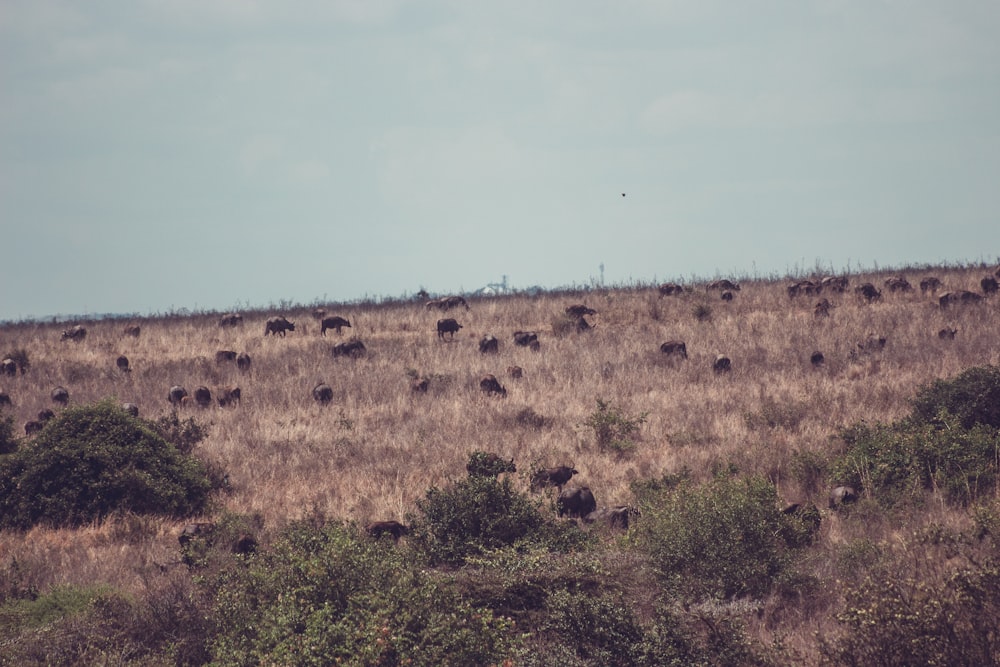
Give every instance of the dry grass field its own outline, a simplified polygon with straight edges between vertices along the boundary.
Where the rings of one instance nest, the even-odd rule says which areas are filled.
[[[829,481],[803,472],[801,462],[829,455],[839,429],[861,421],[888,422],[905,415],[917,387],[977,365],[1000,365],[1000,297],[942,309],[935,294],[960,288],[980,293],[980,279],[994,270],[976,265],[902,270],[914,290],[893,293],[883,284],[894,272],[851,276],[847,292],[789,297],[787,281],[745,281],[729,302],[703,284],[691,284],[681,295],[661,295],[654,286],[469,299],[469,309],[428,310],[421,301],[320,306],[351,321],[351,328],[322,335],[311,306],[245,313],[240,327],[219,327],[219,313],[87,322],[83,341],[61,340],[61,332],[76,323],[12,323],[0,328],[0,355],[23,348],[31,363],[26,375],[0,376],[18,430],[43,408],[62,409],[49,398],[52,388],[65,386],[73,406],[109,397],[136,404],[145,419],[170,414],[169,387],[239,385],[243,397],[237,406],[180,407],[180,414],[207,426],[208,436],[196,446],[196,455],[226,471],[231,490],[217,498],[215,509],[260,517],[262,543],[292,520],[314,513],[360,522],[405,518],[428,488],[463,476],[470,452],[483,449],[516,460],[518,488],[526,491],[532,468],[568,464],[580,471],[574,481],[591,487],[600,506],[634,503],[631,483],[687,469],[696,480],[707,480],[724,465],[771,479],[783,501],[812,501],[825,512]],[[138,593],[173,575],[181,521],[122,519],[73,530],[44,528],[0,533],[0,562],[17,565],[38,591],[57,585],[104,583]],[[602,400],[628,416],[645,417],[630,452],[599,447],[593,430],[584,425]],[[817,556],[860,534],[891,541],[893,525],[848,525],[825,519],[815,551]],[[812,633],[827,627],[828,618],[797,616],[783,628],[800,654],[809,656]],[[565,307],[581,302],[594,309],[591,331],[556,334]],[[358,358],[332,356],[330,347],[353,338],[363,341],[368,353]],[[296,327],[284,336],[264,335],[266,319],[284,314]],[[215,362],[217,350],[245,352],[253,359],[250,370],[241,372],[233,361]],[[507,389],[506,397],[485,395],[478,386],[483,374],[494,374]],[[963,511],[929,507],[927,520],[962,524]],[[463,327],[451,340],[437,336],[436,321],[453,316]],[[658,349],[665,340],[685,341],[688,359],[669,358]],[[512,334],[518,330],[539,332],[540,349],[515,346]],[[882,290],[882,300],[868,304],[853,289],[868,280]],[[333,387],[332,403],[314,402],[311,389],[321,381]],[[489,333],[501,340],[498,354],[480,354],[478,341]],[[936,293],[922,294],[918,283],[931,274],[943,281]],[[711,365],[720,353],[732,359],[732,371],[716,374]],[[828,317],[814,315],[815,302],[824,297],[833,304]],[[881,351],[862,347],[871,336],[886,338]],[[118,355],[127,355],[132,371],[126,374],[115,367]],[[429,379],[426,393],[410,388],[415,377]],[[139,337],[124,336],[126,323],[141,326]],[[942,328],[958,329],[954,339],[938,338]],[[524,368],[520,380],[507,375],[511,365]],[[825,356],[822,366],[809,361],[816,350]],[[762,639],[775,629],[759,626]]]

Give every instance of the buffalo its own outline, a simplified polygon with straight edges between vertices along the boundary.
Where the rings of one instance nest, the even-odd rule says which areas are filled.
[[[239,354],[238,353],[236,360],[237,366],[240,371],[246,372],[250,370],[252,363],[251,356],[244,352]]]
[[[62,332],[61,339],[64,340],[70,340],[77,342],[84,340],[87,334],[87,329],[81,325],[76,325],[71,328]]]
[[[215,362],[220,363],[231,362],[236,361],[238,355],[237,352],[230,350],[220,350],[215,353]]]
[[[9,394],[5,391],[0,390],[0,406],[11,406],[12,402]]]
[[[331,353],[333,357],[338,357],[345,356],[354,358],[358,358],[365,355],[367,351],[366,347],[361,340],[353,339],[352,340],[334,345],[331,349]]]
[[[39,432],[44,428],[44,423],[40,421],[34,420],[29,420],[24,425],[24,431],[26,436],[29,436]]]
[[[67,405],[69,398],[69,391],[64,387],[58,386],[52,390],[50,394],[51,400],[56,403],[63,405]]]
[[[569,466],[558,466],[550,468],[538,469],[532,476],[530,484],[532,491],[536,491],[544,487],[555,486],[561,491],[563,486],[579,471]]]
[[[276,316],[268,319],[266,323],[265,336],[269,334],[280,335],[284,337],[287,331],[294,331],[295,327],[294,323],[289,321],[283,316]]]
[[[605,524],[609,527],[615,529],[628,530],[631,521],[631,517],[640,515],[638,509],[630,506],[617,506],[613,507],[602,507],[591,512],[582,518],[585,523],[591,524],[600,522]]]
[[[901,275],[889,277],[884,282],[885,287],[892,293],[899,292],[912,292],[912,285]]]
[[[868,282],[855,287],[855,293],[860,297],[864,299],[867,303],[871,303],[875,301],[881,300],[882,294],[872,283]]]
[[[183,386],[175,385],[169,388],[167,400],[172,404],[176,406],[181,404],[184,398],[188,397],[188,392]]]
[[[946,308],[952,305],[959,304],[971,304],[981,302],[983,297],[981,295],[965,290],[959,290],[946,292],[940,295],[939,300],[939,307]]]
[[[713,363],[713,371],[718,374],[730,372],[732,366],[730,358],[719,353]]]
[[[815,304],[814,309],[814,317],[825,317],[829,316],[829,312],[832,305],[828,298],[823,298]]]
[[[246,533],[242,533],[232,544],[231,549],[232,553],[245,555],[255,553],[258,547],[258,541],[252,534]]]
[[[377,540],[386,535],[390,535],[397,542],[400,538],[409,534],[409,528],[405,525],[397,521],[378,521],[367,524],[365,530],[368,535]]]
[[[803,294],[808,295],[814,295],[819,293],[821,289],[821,284],[808,280],[802,280],[787,286],[788,297],[793,298]]]
[[[853,487],[847,486],[838,486],[831,491],[829,495],[829,506],[832,510],[838,508],[846,504],[856,502],[859,497],[857,492]]]
[[[43,423],[47,422],[55,417],[55,413],[50,409],[46,408],[38,411],[36,418]]]
[[[489,353],[496,354],[499,350],[499,341],[494,335],[485,335],[479,342],[479,352],[485,354]]]
[[[15,376],[17,372],[18,367],[16,361],[10,358],[4,358],[0,364],[0,370],[4,375],[11,376]]]
[[[660,344],[660,352],[669,356],[676,356],[684,359],[688,358],[686,347],[686,343],[682,341],[672,340]]]
[[[312,393],[314,400],[319,403],[325,405],[333,401],[333,390],[327,383],[319,383],[313,388]]]
[[[948,328],[943,328],[938,331],[938,338],[942,340],[953,340],[958,332],[958,328],[946,327]]]
[[[123,335],[128,337],[139,338],[141,331],[141,327],[138,325],[127,325],[123,331]]]
[[[241,400],[241,391],[240,387],[227,385],[227,386],[216,387],[216,399],[220,407],[225,407],[239,404]]]
[[[487,374],[482,377],[479,384],[481,391],[489,395],[498,395],[502,397],[506,397],[507,391],[505,387],[499,382],[495,376],[491,374]]]
[[[204,386],[198,386],[194,391],[193,396],[196,403],[199,407],[208,407],[212,401],[212,394],[208,387]]]
[[[942,282],[936,277],[926,277],[920,281],[919,285],[921,293],[924,294],[937,291],[942,286]]]
[[[467,471],[470,477],[496,477],[502,473],[516,473],[516,466],[513,459],[507,460],[494,453],[476,452],[471,456],[467,466]]]
[[[121,403],[122,410],[134,417],[139,417],[139,409],[137,405],[129,402]]]
[[[981,289],[984,294],[997,294],[999,286],[997,279],[991,276],[986,276],[980,281]]]
[[[524,371],[522,367],[518,366],[510,366],[506,368],[508,377],[515,379],[522,379]]]
[[[810,357],[810,362],[812,366],[817,367],[822,366],[825,362],[825,358],[824,354],[820,351],[814,351]]]
[[[445,333],[449,333],[452,340],[454,338],[454,334],[463,328],[454,318],[445,318],[437,321],[437,333],[438,337],[443,339]]]
[[[468,304],[464,298],[460,296],[449,296],[438,299],[429,301],[425,304],[427,309],[437,309],[445,311],[461,306],[468,310],[469,308]]]
[[[339,316],[323,317],[321,324],[321,335],[325,336],[325,331],[328,329],[334,329],[339,336],[342,332],[342,328],[345,327],[351,328],[350,322],[344,318]]]
[[[586,315],[596,315],[597,311],[581,304],[568,306],[565,310],[566,315],[576,318],[581,318]]]
[[[515,345],[527,347],[531,347],[533,344],[538,342],[538,334],[534,332],[515,331],[513,335],[513,338]]]
[[[848,278],[843,276],[828,276],[823,278],[820,282],[821,287],[832,292],[841,293],[845,292],[849,285]]]
[[[208,537],[215,529],[215,524],[210,522],[198,522],[185,525],[178,536],[178,541],[182,549],[186,548],[194,539]]]
[[[712,282],[707,285],[706,289],[713,290],[718,290],[741,291],[739,284],[726,279],[721,279]]]
[[[734,292],[727,290],[721,293],[720,299],[724,301],[729,302],[733,301],[734,297]]]
[[[870,334],[864,341],[857,343],[858,353],[865,354],[883,351],[888,340],[884,337],[880,337],[873,334]]]
[[[661,296],[668,296],[683,293],[683,287],[675,283],[669,282],[668,283],[664,283],[658,286],[658,291]]]
[[[222,316],[219,322],[219,326],[225,328],[233,328],[243,324],[243,316],[238,313],[229,313]]]
[[[559,517],[568,516],[572,518],[576,517],[581,518],[586,516],[596,510],[596,501],[591,490],[587,487],[562,489],[559,494],[556,503]]]
[[[119,355],[116,360],[116,365],[119,370],[124,373],[129,373],[131,370],[129,359],[124,355]]]
[[[412,392],[422,393],[426,393],[429,387],[429,378],[414,378],[411,382],[410,387]]]

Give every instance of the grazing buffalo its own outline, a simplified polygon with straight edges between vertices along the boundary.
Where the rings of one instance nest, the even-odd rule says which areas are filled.
[[[252,361],[251,356],[244,352],[237,355],[236,362],[239,370],[245,372],[249,371],[252,365]]]
[[[724,301],[729,302],[733,301],[734,297],[734,292],[727,290],[721,293],[720,299]]]
[[[185,525],[182,529],[178,537],[178,541],[182,549],[186,548],[194,539],[208,537],[215,529],[215,524],[210,522],[197,522]]]
[[[333,357],[337,357],[346,356],[354,358],[362,357],[366,354],[367,350],[362,341],[357,339],[352,340],[334,345],[331,349],[331,353]]]
[[[513,338],[515,345],[529,347],[538,342],[538,334],[534,332],[515,331],[513,335]]]
[[[56,414],[50,409],[46,408],[39,411],[37,414],[36,418],[40,421],[44,423],[54,418]]]
[[[946,308],[952,305],[959,304],[968,304],[979,303],[984,298],[980,295],[966,290],[959,290],[946,292],[940,295],[939,300],[939,307]]]
[[[63,405],[67,405],[69,398],[69,393],[67,389],[61,386],[58,386],[52,390],[50,394],[51,400],[56,403]]]
[[[237,386],[228,386],[221,386],[216,388],[216,399],[220,407],[234,406],[240,403],[241,399],[241,389]]]
[[[426,393],[429,387],[429,378],[416,378],[411,381],[410,387],[412,392]]]
[[[489,353],[496,354],[499,350],[499,341],[494,335],[485,335],[479,342],[479,352],[485,354]]]
[[[732,366],[730,358],[719,353],[713,363],[713,371],[718,374],[722,373],[726,373],[730,371]]]
[[[985,276],[980,282],[981,287],[983,294],[997,294],[999,285],[997,279],[991,276]]]
[[[518,366],[509,366],[506,370],[509,377],[513,379],[522,379],[524,371],[522,367]]]
[[[925,294],[929,292],[936,292],[942,286],[942,282],[936,277],[926,277],[920,281],[919,285],[921,293]]]
[[[40,421],[34,420],[29,420],[24,425],[24,431],[26,436],[29,436],[39,432],[44,428],[44,423]]]
[[[268,319],[266,323],[265,336],[269,334],[280,335],[284,337],[287,331],[294,331],[295,327],[294,323],[289,321],[283,316],[276,316]]]
[[[683,287],[675,283],[669,282],[668,283],[664,283],[658,286],[658,291],[661,296],[668,296],[683,293]]]
[[[583,517],[583,521],[590,524],[597,523],[602,523],[614,529],[628,530],[631,521],[631,517],[640,515],[638,509],[630,506],[616,506],[614,507],[602,507],[591,512]]]
[[[246,555],[251,554],[256,552],[258,547],[258,540],[252,534],[246,533],[242,533],[232,544],[231,551],[232,553]]]
[[[868,303],[871,303],[875,301],[881,300],[882,294],[872,283],[868,282],[858,286],[855,289],[855,293],[862,298]]]
[[[138,325],[127,325],[123,331],[123,335],[128,337],[139,338],[141,331],[141,327]]]
[[[230,350],[220,350],[215,353],[215,362],[220,363],[231,362],[236,361],[238,355],[237,352]]]
[[[459,331],[463,327],[453,318],[445,318],[437,321],[437,333],[438,337],[443,339],[445,333],[449,333],[452,340],[455,333]]]
[[[17,372],[17,363],[13,359],[9,358],[4,358],[0,364],[0,369],[4,375],[11,376],[15,376]]]
[[[243,324],[243,316],[238,313],[229,313],[222,316],[219,322],[219,326],[225,328],[233,328]]]
[[[496,477],[502,473],[516,473],[516,468],[513,459],[507,460],[494,453],[480,452],[476,452],[471,456],[467,466],[467,471],[470,477]]]
[[[706,289],[713,290],[719,290],[740,291],[740,287],[739,284],[726,279],[721,279],[712,282],[707,285]]]
[[[325,331],[328,329],[334,329],[339,336],[342,332],[342,328],[345,327],[351,328],[350,322],[344,318],[339,316],[323,317],[321,324],[321,335],[325,336]]]
[[[958,332],[958,329],[949,327],[950,328],[943,328],[938,331],[938,338],[942,340],[953,340]]]
[[[586,315],[596,315],[597,311],[586,306],[586,305],[579,304],[568,306],[565,310],[566,315],[576,318],[581,318]]]
[[[5,391],[0,390],[0,406],[11,406],[12,402],[9,394]]]
[[[487,374],[482,377],[479,384],[481,391],[489,395],[498,395],[502,397],[506,397],[507,391],[505,387],[499,382],[495,376],[491,374]]]
[[[139,409],[137,405],[129,402],[126,402],[121,405],[122,410],[134,417],[139,417]]]
[[[181,404],[184,398],[188,397],[188,392],[183,386],[175,385],[168,390],[168,401],[172,404],[176,406]]]
[[[885,286],[891,293],[900,292],[911,292],[913,288],[903,275],[897,275],[889,278],[884,281]]]
[[[333,390],[327,383],[319,383],[313,388],[312,393],[314,400],[324,405],[329,404],[333,399]]]
[[[819,293],[821,289],[821,284],[808,280],[802,280],[787,286],[787,292],[789,297],[792,298],[805,294],[806,295],[815,295]]]
[[[568,516],[572,518],[581,518],[586,516],[596,510],[596,501],[591,491],[588,487],[562,489],[559,494],[556,503],[559,517]]]
[[[386,535],[390,535],[397,542],[400,538],[409,534],[409,528],[405,525],[397,521],[378,521],[370,523],[364,528],[368,535],[377,540]]]
[[[832,305],[828,298],[823,298],[815,304],[814,309],[814,317],[825,317],[829,316],[829,312]]]
[[[124,355],[119,355],[116,360],[116,365],[119,370],[124,373],[129,373],[131,370],[129,359]]]
[[[437,309],[445,311],[461,306],[468,310],[469,308],[468,304],[464,298],[460,296],[449,296],[438,299],[429,301],[425,304],[427,309]]]
[[[820,282],[822,288],[832,292],[841,293],[845,292],[849,285],[848,278],[843,276],[828,276],[823,278]]]
[[[208,407],[212,402],[212,394],[208,387],[204,386],[198,386],[194,391],[193,395],[196,403],[199,407]]]
[[[824,354],[820,351],[815,351],[810,357],[810,362],[812,366],[817,367],[822,366],[825,362],[825,358]]]
[[[558,466],[550,468],[538,469],[532,476],[530,484],[532,492],[545,487],[555,486],[561,491],[563,486],[579,471],[569,466]]]
[[[669,356],[676,356],[684,359],[688,358],[686,347],[686,343],[682,341],[673,340],[661,343],[660,352]]]
[[[838,508],[843,505],[857,501],[859,496],[856,490],[849,486],[838,486],[831,491],[829,495],[829,508],[834,509]]]
[[[76,325],[71,328],[62,332],[61,339],[64,340],[72,340],[75,342],[79,342],[85,339],[87,333],[87,329],[81,325]]]
[[[865,354],[883,351],[888,340],[884,337],[880,337],[873,334],[870,334],[864,341],[857,343],[858,353]]]

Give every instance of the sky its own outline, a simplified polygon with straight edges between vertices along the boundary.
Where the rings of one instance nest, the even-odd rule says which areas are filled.
[[[456,0],[130,0],[0,0],[0,321],[111,313],[142,315],[298,304],[471,291],[506,277],[513,288],[614,284],[731,276],[768,277],[908,265],[1000,261],[1000,3],[991,0],[747,0],[663,0],[507,2]]]

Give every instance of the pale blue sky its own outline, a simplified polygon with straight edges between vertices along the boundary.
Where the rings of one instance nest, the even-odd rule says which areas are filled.
[[[513,287],[585,284],[605,265],[606,283],[735,274],[779,275],[794,269],[998,260],[1000,245],[1000,2],[851,0],[747,2],[692,1],[578,2],[137,0],[133,2],[0,0],[0,320],[88,313],[156,313],[178,308],[209,309],[402,295],[422,287],[440,294],[474,289],[508,276]]]

